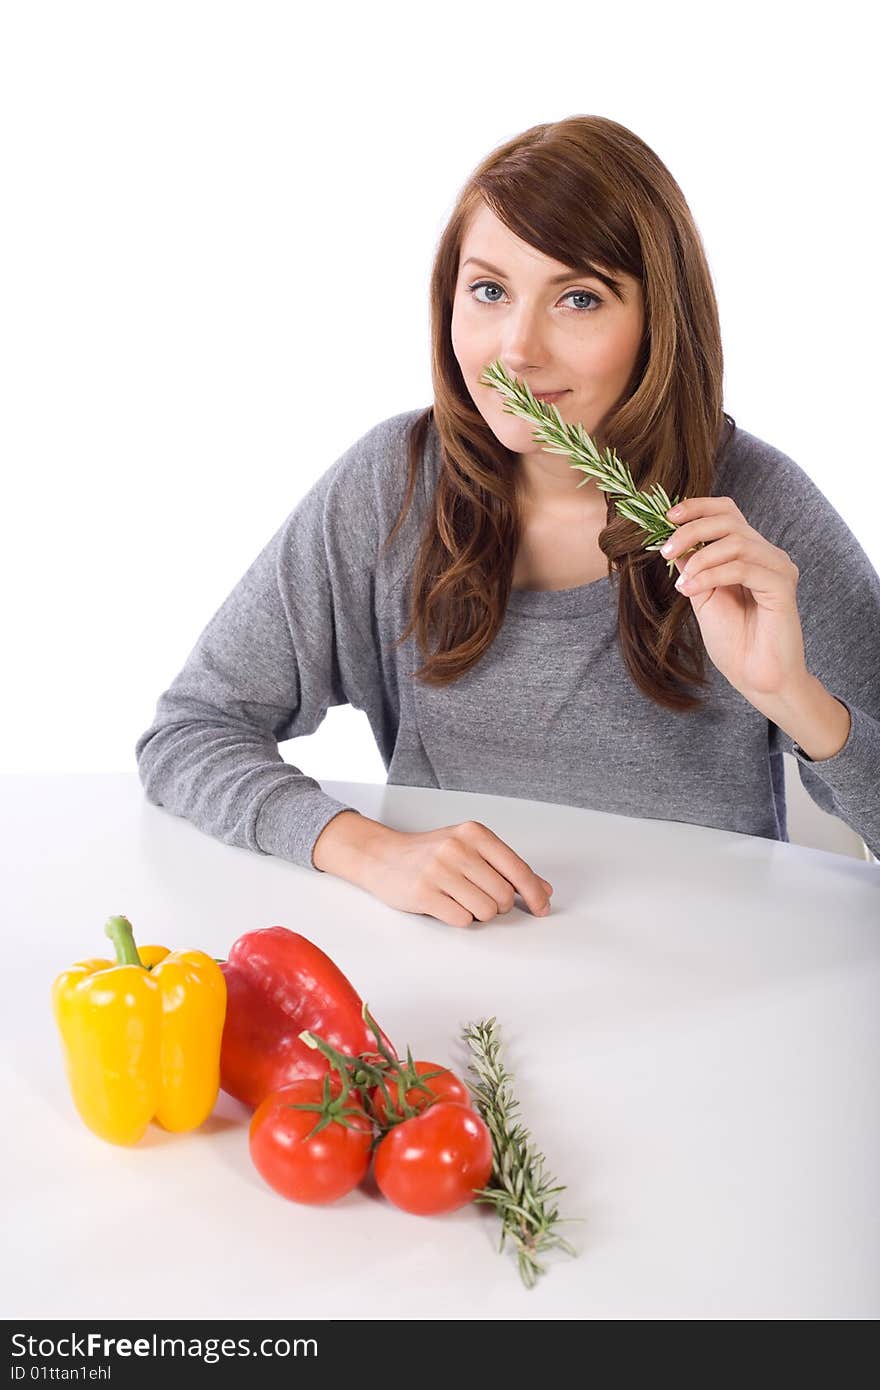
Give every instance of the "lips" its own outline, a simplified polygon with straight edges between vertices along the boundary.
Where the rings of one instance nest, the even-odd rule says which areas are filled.
[[[533,391],[532,393],[537,400],[543,400],[552,399],[567,393],[567,388],[559,391],[551,391],[541,392]]]

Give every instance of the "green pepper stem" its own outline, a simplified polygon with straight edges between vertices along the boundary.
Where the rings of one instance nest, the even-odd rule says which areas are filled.
[[[117,915],[109,918],[105,926],[105,935],[112,940],[116,951],[117,963],[121,965],[135,965],[145,968],[138,952],[130,922],[125,916]]]

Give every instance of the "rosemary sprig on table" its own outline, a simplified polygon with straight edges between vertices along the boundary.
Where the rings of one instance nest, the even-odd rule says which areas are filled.
[[[601,455],[581,423],[567,424],[555,404],[538,401],[527,383],[510,375],[498,358],[483,371],[480,381],[494,387],[506,397],[505,411],[533,421],[535,440],[543,445],[544,451],[566,455],[575,461],[570,465],[588,475],[576,486],[581,487],[592,477],[599,488],[614,497],[617,511],[647,533],[644,549],[656,552],[677,528],[667,519],[666,512],[681,499],[677,495],[671,502],[663,487],[656,483],[652,491],[639,491],[636,487],[629,467],[620,460],[613,449],[607,447]],[[667,560],[668,575],[674,574],[675,558]]]
[[[543,1174],[544,1155],[536,1152],[528,1130],[513,1116],[519,1105],[511,1090],[512,1077],[504,1070],[496,1019],[467,1024],[462,1034],[473,1060],[467,1068],[478,1077],[478,1083],[467,1082],[477,1109],[492,1134],[493,1166],[489,1187],[477,1191],[476,1201],[494,1205],[503,1225],[499,1252],[503,1251],[507,1237],[516,1248],[519,1273],[526,1288],[532,1288],[545,1268],[536,1257],[555,1246],[574,1256],[578,1252],[553,1229],[560,1222],[557,1205],[549,1199],[566,1188]]]

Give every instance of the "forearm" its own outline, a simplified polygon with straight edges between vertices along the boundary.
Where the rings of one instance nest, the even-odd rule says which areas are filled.
[[[845,745],[849,736],[851,720],[847,708],[829,692],[821,681],[807,672],[797,685],[785,693],[771,697],[765,696],[750,699],[757,709],[793,739],[811,760],[820,761],[834,757]]]
[[[324,828],[314,844],[311,859],[315,868],[339,877],[358,886],[364,886],[365,874],[374,858],[379,845],[398,833],[390,828],[353,810],[346,810],[335,816]]]

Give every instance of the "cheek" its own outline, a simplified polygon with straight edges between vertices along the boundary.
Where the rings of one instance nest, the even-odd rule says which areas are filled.
[[[451,334],[458,342],[460,347],[467,352],[468,342],[477,342],[488,333],[494,332],[490,314],[480,313],[478,307],[466,299],[456,298],[453,302],[451,321]]]
[[[629,332],[616,332],[596,336],[584,345],[584,362],[590,366],[596,377],[606,379],[612,384],[620,377],[628,377],[636,360],[640,339]]]
[[[467,316],[454,314],[451,321],[450,336],[454,354],[463,372],[470,375],[484,365],[483,359],[485,354],[479,333],[475,331],[474,326],[467,322]]]
[[[466,335],[462,335],[462,327],[461,316],[454,307],[453,310],[450,328],[450,336],[454,354],[461,363],[463,351],[466,346]]]

